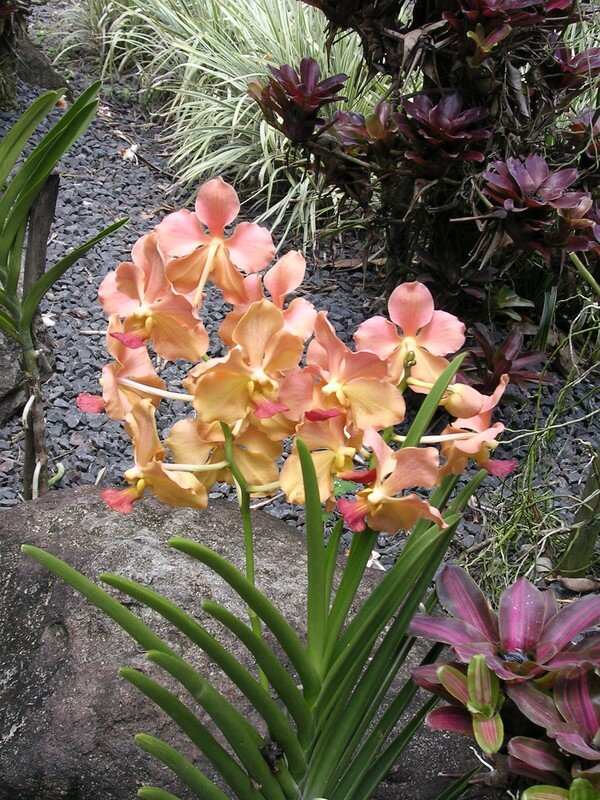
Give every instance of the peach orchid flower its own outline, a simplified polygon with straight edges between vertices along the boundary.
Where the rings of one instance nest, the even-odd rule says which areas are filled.
[[[246,276],[243,280],[244,302],[236,304],[234,310],[227,315],[219,329],[219,335],[226,344],[232,346],[231,334],[237,323],[252,303],[264,298],[263,282],[270,294],[273,304],[283,312],[285,329],[306,341],[313,333],[316,311],[313,305],[303,298],[294,298],[285,308],[286,296],[296,290],[304,278],[306,266],[305,259],[299,251],[290,251],[277,261],[275,265],[265,273],[263,281],[258,274]]]
[[[353,352],[338,338],[325,312],[318,312],[315,323],[315,337],[310,343],[307,353],[307,372],[312,373],[317,379],[316,391],[318,399],[314,405],[326,411],[337,408],[340,412],[346,413],[350,422],[361,431],[367,428],[382,429],[396,424],[404,420],[405,408],[404,399],[390,378],[388,364],[373,353],[364,351]]]
[[[124,344],[116,334],[123,333],[123,325],[117,315],[112,315],[109,320],[106,342],[108,352],[115,360],[103,367],[100,383],[102,387],[102,397],[82,392],[77,398],[77,404],[80,409],[88,413],[99,413],[104,411],[109,418],[123,420],[140,398],[149,396],[152,403],[157,407],[162,397],[153,393],[144,394],[145,385],[151,390],[166,391],[166,384],[156,373],[151,360],[145,348],[131,349]]]
[[[391,294],[388,304],[390,320],[378,315],[369,319],[359,326],[354,336],[358,349],[375,353],[382,358],[390,358],[392,372],[397,383],[405,376],[405,359],[412,353],[415,364],[410,368],[410,376],[426,381],[431,375],[441,373],[439,357],[453,353],[461,348],[465,340],[465,325],[454,316],[444,311],[434,309],[433,297],[425,285],[417,281],[401,284]]]
[[[451,473],[459,475],[464,471],[470,459],[474,460],[477,466],[486,468],[490,473],[503,478],[515,469],[515,460],[491,459],[492,452],[498,445],[497,438],[504,430],[505,426],[499,422],[491,424],[492,411],[497,405],[509,382],[509,375],[502,376],[499,384],[492,396],[485,396],[484,406],[478,415],[468,418],[459,418],[443,430],[443,435],[452,436],[457,438],[449,438],[441,443],[442,454],[446,460],[440,471],[440,479]]]
[[[345,426],[345,415],[318,421],[304,420],[296,429],[296,438],[300,438],[308,446],[315,467],[319,490],[320,501],[329,505],[333,501],[334,476],[351,471],[353,467],[353,459],[361,445],[362,436],[358,434],[351,436],[347,434]],[[289,503],[305,504],[304,488],[299,456],[294,442],[291,454],[284,463],[280,476],[280,484]]]
[[[194,362],[207,352],[208,336],[201,321],[196,317],[188,300],[180,295],[174,294],[166,278],[162,259],[158,250],[156,233],[143,235],[132,247],[132,262],[123,262],[105,277],[99,288],[99,301],[108,314],[117,314],[124,319],[123,332],[112,334],[130,348],[142,348],[147,340],[151,340],[156,353],[168,360],[181,358]]]
[[[163,462],[165,453],[158,436],[155,419],[155,408],[149,399],[142,399],[133,406],[131,412],[125,416],[126,429],[131,436],[134,450],[134,466],[125,472],[124,478],[132,486],[123,490],[109,488],[102,491],[101,496],[110,508],[121,513],[130,513],[136,500],[140,499],[147,487],[160,501],[175,507],[190,507],[202,509],[207,508],[208,498],[206,486],[189,471],[180,471]]]
[[[173,426],[165,443],[172,453],[175,461],[198,463],[217,464],[215,472],[203,473],[197,477],[208,486],[216,482],[235,483],[227,466],[219,466],[225,457],[223,432],[218,422],[208,424],[197,420],[180,420]],[[250,486],[275,484],[278,480],[279,472],[276,461],[281,456],[282,448],[281,443],[270,441],[263,432],[249,425],[233,439],[233,456],[235,463]],[[264,491],[252,494],[265,494]]]
[[[409,530],[420,519],[429,519],[443,529],[447,526],[438,510],[413,493],[399,497],[395,496],[409,488],[417,486],[431,488],[436,484],[438,477],[439,454],[436,448],[406,447],[394,452],[374,430],[366,430],[364,439],[365,445],[371,448],[376,460],[376,467],[368,471],[348,473],[340,477],[370,484],[357,493],[355,500],[339,499],[337,505],[350,529],[359,532],[365,530],[367,525],[373,530],[392,534],[400,530]]]
[[[156,229],[160,250],[165,260],[167,277],[176,293],[186,295],[193,293],[193,303],[196,308],[201,304],[205,285],[209,279],[220,288],[226,301],[235,304],[244,300],[242,272],[253,273],[262,270],[274,258],[275,248],[271,235],[267,229],[254,223],[244,222],[237,225],[229,238],[223,230],[237,217],[240,207],[239,199],[233,187],[219,177],[205,183],[201,186],[196,199],[194,213],[184,209],[170,214],[161,221]]]
[[[280,385],[287,374],[297,369],[303,350],[303,340],[284,329],[283,313],[267,300],[262,300],[251,305],[234,330],[232,336],[235,345],[225,357],[213,359],[195,368],[193,377],[194,405],[200,420],[208,423],[219,421],[232,425],[252,414],[256,420],[267,419],[289,409],[279,401]]]

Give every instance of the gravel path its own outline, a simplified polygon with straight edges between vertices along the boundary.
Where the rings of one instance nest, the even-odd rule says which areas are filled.
[[[49,259],[55,259],[117,218],[131,216],[129,224],[92,251],[71,270],[45,299],[41,309],[54,344],[56,371],[44,388],[47,411],[49,449],[54,465],[60,461],[66,469],[60,487],[85,484],[117,485],[130,457],[129,443],[119,424],[102,416],[88,416],[76,409],[75,398],[80,391],[98,392],[97,378],[105,361],[103,337],[96,333],[106,324],[96,299],[98,285],[109,270],[128,258],[131,245],[139,235],[151,229],[165,213],[187,199],[172,192],[158,138],[162,130],[134,103],[125,107],[109,93],[104,96],[97,119],[85,135],[71,149],[61,164],[61,185],[56,220],[50,242]],[[320,309],[326,309],[340,334],[349,335],[377,304],[382,281],[374,275],[363,288],[362,270],[333,269],[326,259],[311,263],[305,296]],[[537,485],[554,489],[557,505],[564,505],[563,494],[577,494],[600,434],[599,415],[556,429],[556,436],[547,453]],[[10,506],[18,502],[23,439],[18,415],[0,433],[0,506]],[[476,508],[467,513],[458,541],[467,549],[485,537],[488,525],[499,521],[498,482],[489,477],[478,502],[488,509],[486,526]],[[515,389],[499,416],[511,429],[508,439],[533,426],[533,403]],[[578,384],[566,401],[566,422],[592,414],[597,396],[592,383],[597,374]],[[4,134],[17,115],[41,92],[24,84],[20,87],[17,111],[0,112],[0,134]],[[561,386],[542,387],[542,417],[553,411]],[[214,328],[221,317],[214,291],[205,304],[207,329]],[[524,457],[531,439],[526,437],[502,449],[502,457]],[[296,524],[296,510],[278,501],[266,509]],[[382,564],[390,563],[394,547],[382,537]],[[95,77],[79,74],[73,83],[79,91]],[[125,160],[122,153],[135,142],[138,160]],[[185,374],[171,364],[162,375],[167,379]],[[337,259],[353,255],[337,245]],[[510,478],[502,495],[510,492]]]

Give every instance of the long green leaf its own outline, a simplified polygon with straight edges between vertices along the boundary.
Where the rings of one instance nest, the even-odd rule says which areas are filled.
[[[153,787],[145,786],[138,789],[138,797],[143,798],[143,800],[179,800],[181,799],[169,792]]]
[[[61,259],[38,279],[23,302],[22,311],[22,329],[26,330],[30,327],[32,320],[41,300],[46,293],[76,261],[102,240],[116,231],[128,222],[130,218],[124,218],[111,224],[82,245],[78,247]]]
[[[146,650],[157,650],[175,657],[179,657],[166,643],[132,613],[110,595],[80,573],[61,560],[41,549],[30,545],[22,545],[22,551],[36,560],[48,570],[62,579],[118,624],[136,641]]]
[[[241,571],[210,549],[189,539],[175,538],[170,540],[170,544],[175,548],[206,564],[224,579],[256,613],[270,629],[290,659],[298,673],[302,682],[305,696],[309,702],[315,699],[320,689],[320,679],[297,634],[272,603],[246,577]]]
[[[21,344],[21,337],[19,332],[12,317],[5,313],[4,311],[0,310],[0,328],[8,334],[14,339]]]
[[[323,687],[317,706],[317,713],[320,720],[325,719],[338,698],[348,687],[347,676],[355,672],[368,656],[379,634],[396,611],[427,564],[430,556],[436,550],[437,546],[450,539],[459,518],[446,518],[449,528],[441,533],[436,526],[432,526],[431,536],[418,543],[405,557],[404,551],[396,563],[368,598],[350,623],[339,641],[339,649],[334,662],[323,683]]]
[[[351,758],[357,743],[369,726],[412,646],[412,642],[406,647],[408,627],[444,555],[452,537],[451,533],[442,537],[437,547],[429,553],[427,561],[417,574],[406,595],[392,601],[392,614],[394,613],[393,604],[400,607],[392,624],[371,660],[350,698],[341,710],[337,704],[330,713],[318,745],[314,750],[310,769],[322,779],[325,795],[330,787],[330,776],[339,772]],[[365,643],[357,659],[363,661],[366,655],[366,643],[373,641],[381,626],[377,623],[370,635],[364,634]]]
[[[379,721],[370,732],[357,753],[355,751],[369,723],[360,726],[349,744],[341,764],[335,770],[331,778],[331,792],[327,795],[343,797],[347,794],[351,795],[352,791],[369,769],[374,759],[414,696],[418,687],[409,680],[394,698]],[[421,665],[432,663],[436,661],[443,649],[443,645],[438,644],[433,647],[422,661]],[[412,642],[405,639],[402,649],[402,663],[412,648]],[[373,695],[371,705],[379,710],[383,696],[378,692]],[[368,720],[372,719],[373,714],[369,714]]]
[[[190,789],[194,792],[198,800],[229,800],[223,792],[187,759],[176,750],[158,738],[145,734],[137,734],[135,739],[139,746],[145,751],[153,755],[172,771]]]
[[[102,574],[100,579],[154,610],[176,627],[192,642],[201,648],[224,672],[248,699],[266,721],[270,735],[284,747],[294,774],[303,774],[306,765],[303,752],[288,720],[271,697],[243,666],[212,636],[195,620],[173,603],[163,596],[133,581],[111,574]],[[302,695],[296,690],[298,697],[304,703]],[[276,656],[272,654],[273,659],[277,661]]]
[[[23,262],[23,247],[27,225],[27,220],[24,220],[18,228],[14,231],[13,244],[8,256],[5,270],[2,262],[0,262],[0,282],[6,290],[5,295],[12,303],[15,311],[19,306],[19,301],[18,288]]]
[[[275,776],[260,753],[264,740],[248,721],[206,680],[181,658],[174,658],[161,652],[149,651],[148,658],[161,667],[182,684],[213,720],[220,729],[252,779],[260,785],[262,793],[267,800],[284,800],[283,792]]]
[[[325,560],[322,512],[319,496],[319,490],[315,468],[308,448],[302,440],[297,439],[296,444],[301,466],[305,496],[305,511],[307,546],[307,571],[308,575],[307,596],[307,653],[317,672],[321,674],[323,656],[325,651],[327,614]]]
[[[31,135],[41,122],[56,105],[64,90],[46,92],[36,99],[26,110],[12,126],[0,143],[0,188],[3,186],[12,168],[18,159]]]
[[[124,668],[118,671],[122,677],[137,688],[166,713],[188,737],[193,744],[207,757],[240,800],[259,800],[261,795],[252,784],[247,775],[200,721],[195,714],[172,693],[136,669]]]
[[[332,530],[325,550],[326,596],[326,602],[328,609],[331,602],[331,598],[335,571],[337,565],[339,544],[343,533],[343,519],[339,518],[336,522]]]
[[[325,665],[328,666],[340,632],[345,622],[350,608],[354,599],[365,570],[367,562],[371,555],[378,536],[377,532],[367,529],[362,532],[354,535],[339,587],[336,593],[327,624],[327,641],[325,657]]]
[[[463,793],[469,784],[471,778],[479,772],[479,767],[475,767],[466,773],[460,778],[455,781],[437,796],[434,800],[457,800]]]
[[[440,698],[433,697],[421,707],[374,763],[355,789],[352,795],[352,800],[368,800],[396,761],[398,757],[410,742],[427,714],[435,705]]]
[[[301,744],[307,745],[312,736],[314,725],[313,717],[303,696],[296,686],[295,682],[278,658],[262,638],[257,635],[234,614],[213,601],[203,601],[201,608],[224,625],[248,648],[267,677],[270,684],[280,697],[290,715],[294,720],[298,728],[298,737]],[[280,737],[274,736],[280,745],[284,744]]]
[[[61,138],[65,132],[72,128],[76,119],[95,99],[102,85],[100,81],[92,85],[86,90],[80,96],[53,127],[44,136],[29,155],[14,177],[10,181],[0,201],[0,227],[2,226],[9,210],[20,193],[30,185],[33,179],[38,180],[40,174],[44,169],[47,162],[48,154],[57,138]]]
[[[425,433],[430,422],[438,407],[439,403],[460,367],[467,354],[461,354],[455,358],[443,371],[432,388],[428,393],[412,423],[407,433],[404,441],[401,447],[418,446],[421,438]]]

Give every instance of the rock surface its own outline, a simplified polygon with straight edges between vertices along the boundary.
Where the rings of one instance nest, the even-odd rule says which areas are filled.
[[[21,363],[18,345],[6,334],[0,330],[0,425],[4,426],[24,401],[25,393],[22,382]]]
[[[200,765],[198,754],[178,732],[168,718],[115,672],[123,665],[137,667],[173,688],[158,668],[148,664],[142,650],[106,616],[31,559],[21,556],[20,545],[26,542],[49,550],[94,580],[103,571],[115,572],[150,586],[196,617],[201,599],[212,598],[243,615],[245,610],[231,589],[203,565],[167,546],[169,536],[188,536],[210,546],[242,568],[243,548],[238,512],[235,505],[216,500],[202,515],[187,509],[174,510],[150,500],[139,503],[131,516],[110,515],[93,487],[52,492],[43,498],[0,513],[0,556],[3,578],[0,588],[0,687],[3,715],[0,724],[0,800],[131,800],[142,781],[169,789],[183,799],[190,796],[164,767],[140,750],[132,739],[137,732],[147,732],[173,743]],[[304,626],[305,557],[301,534],[272,517],[257,511],[256,520],[257,581],[300,632]],[[407,792],[417,800],[434,798],[446,782],[436,777],[438,772],[458,773],[474,762],[466,741],[423,732],[375,795],[380,800],[394,800]],[[206,676],[251,719],[252,710],[240,704],[237,691],[201,653],[154,613],[125,597],[126,604]],[[202,624],[249,666],[248,656],[223,636],[218,624],[202,613]],[[367,573],[366,592],[378,579],[378,573]],[[429,756],[433,748],[439,757]]]

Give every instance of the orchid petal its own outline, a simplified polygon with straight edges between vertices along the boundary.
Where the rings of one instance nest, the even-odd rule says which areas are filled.
[[[133,509],[133,503],[141,497],[140,493],[134,487],[131,487],[121,490],[114,488],[106,488],[100,492],[101,497],[111,510],[124,514],[132,513]]]
[[[442,356],[455,352],[461,348],[465,341],[465,325],[453,315],[447,312],[435,310],[430,321],[423,327],[417,337],[417,344],[435,355]]]
[[[222,237],[224,228],[232,222],[237,217],[240,207],[238,196],[234,188],[219,176],[202,184],[198,192],[195,203],[196,216],[206,225],[212,236]]]
[[[94,414],[103,412],[105,410],[106,404],[102,397],[83,392],[77,395],[76,402],[77,407],[82,411],[86,413]]]
[[[376,316],[366,320],[359,325],[353,337],[359,350],[365,350],[376,354],[381,358],[386,358],[392,354],[402,343],[402,339],[398,334],[397,328],[393,323],[381,316]]]
[[[302,254],[298,251],[288,251],[282,258],[280,258],[276,263],[264,276],[264,285],[271,295],[274,303],[280,307],[285,297],[290,293],[297,289],[304,279],[306,268],[306,263]]]
[[[432,319],[434,311],[434,303],[432,295],[425,285],[416,281],[399,285],[391,294],[388,304],[390,319],[398,325],[405,336],[416,336],[419,330],[428,324]]]
[[[196,215],[187,210],[183,209],[166,216],[159,224],[156,229],[159,248],[165,259],[180,258],[187,256],[199,247],[206,244],[209,238],[203,230],[201,224]]]
[[[275,246],[269,230],[254,223],[242,222],[234,229],[232,236],[225,240],[225,245],[232,261],[236,266],[245,272],[251,273],[258,272],[266,267],[275,255]]]
[[[351,414],[357,427],[363,430],[367,428],[383,429],[397,424],[404,419],[405,411],[405,401],[400,392],[392,384],[366,378],[368,379],[355,379],[344,385],[344,392],[350,403]]]

